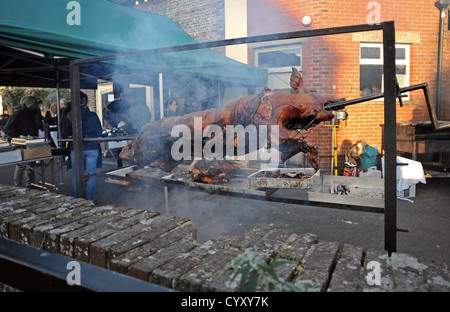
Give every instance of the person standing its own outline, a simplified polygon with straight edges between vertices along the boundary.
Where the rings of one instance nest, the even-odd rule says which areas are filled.
[[[20,99],[20,104],[23,106],[11,116],[6,123],[4,131],[5,135],[11,138],[18,138],[21,136],[39,137],[39,130],[43,130],[42,118],[40,110],[40,105],[42,102],[37,98],[33,96],[26,96]],[[16,165],[14,176],[14,186],[23,186],[23,180],[25,176],[25,186],[30,188],[35,181],[35,173],[34,169],[37,162],[28,162],[24,164]]]
[[[171,117],[179,115],[177,113],[178,104],[176,99],[169,99],[169,103],[167,106],[165,117]]]
[[[44,122],[44,129],[45,135],[47,140],[51,142],[51,146],[53,147],[57,147],[58,146],[57,135],[57,131],[58,131],[57,127],[58,121],[57,108],[56,103],[52,103],[50,107],[50,110],[45,113]]]
[[[96,197],[97,183],[95,173],[96,175],[96,169],[102,167],[102,158],[101,147],[99,143],[89,143],[83,145],[84,169],[86,176],[87,174],[86,189],[86,199],[93,201],[95,201]],[[86,93],[80,92],[81,113],[82,131],[82,138],[95,138],[100,137],[103,131],[100,121],[96,113],[90,111],[87,105],[88,103],[88,99]],[[77,197],[74,156],[73,143],[69,142],[70,162],[73,173],[70,195],[73,197]],[[67,137],[72,136],[72,110],[67,115],[63,122],[62,132]]]

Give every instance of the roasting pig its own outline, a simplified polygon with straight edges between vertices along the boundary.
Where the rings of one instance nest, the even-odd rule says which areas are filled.
[[[199,130],[204,131],[207,126],[214,125],[224,130],[223,135],[226,136],[227,125],[241,125],[245,127],[252,125],[278,126],[279,136],[279,143],[277,147],[279,152],[279,159],[283,162],[300,152],[309,153],[309,159],[312,167],[318,170],[320,166],[317,147],[309,144],[304,139],[306,131],[324,121],[331,120],[334,116],[332,111],[324,109],[324,104],[342,101],[345,99],[323,96],[314,90],[304,87],[302,77],[298,70],[293,68],[290,81],[291,88],[271,90],[266,88],[260,93],[239,99],[223,107],[209,109],[188,114],[181,116],[171,117],[149,123],[143,126],[135,139],[121,151],[120,158],[140,167],[145,166],[156,167],[166,171],[170,171],[183,161],[172,156],[171,152],[173,144],[180,138],[171,136],[173,128],[178,125],[184,125],[194,132]],[[192,156],[194,149],[194,134],[191,138],[192,146]],[[244,153],[252,152],[247,143]],[[220,139],[220,136],[213,135],[209,139]],[[194,120],[201,120],[200,126]],[[270,143],[263,147],[271,148]],[[257,146],[254,148],[259,149],[264,146]]]

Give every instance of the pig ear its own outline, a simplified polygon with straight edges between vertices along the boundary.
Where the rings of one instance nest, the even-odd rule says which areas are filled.
[[[302,86],[303,80],[301,75],[298,70],[294,67],[292,67],[292,73],[290,79],[290,85],[293,89],[297,89],[296,90]]]

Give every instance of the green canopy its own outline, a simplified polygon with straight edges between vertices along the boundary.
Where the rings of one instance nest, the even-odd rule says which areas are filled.
[[[22,73],[19,69],[28,69],[23,72],[32,85],[40,82],[32,80],[40,76],[37,67],[47,72],[47,76],[41,73],[44,79],[53,79],[55,68],[62,68],[68,82],[68,64],[71,59],[89,58],[133,51],[139,51],[198,43],[167,17],[126,7],[104,0],[83,0],[73,1],[51,0],[24,0],[18,1],[0,0],[0,73],[0,84],[17,80]],[[262,76],[267,74],[266,70],[238,62],[210,49],[199,49],[190,51],[174,52],[108,61],[96,66],[84,66],[80,71],[85,74],[86,82],[93,78],[109,79],[118,68],[126,68],[131,77],[134,73],[144,80],[146,74],[161,72],[171,74],[190,75],[202,78],[232,83],[245,86],[260,86],[264,84]],[[17,56],[18,47],[22,57],[26,52],[28,63],[16,63],[21,60]],[[42,53],[41,57],[29,54],[29,50]],[[15,74],[14,78],[7,74]]]

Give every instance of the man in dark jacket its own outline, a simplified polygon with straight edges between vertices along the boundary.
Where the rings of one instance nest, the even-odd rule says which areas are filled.
[[[42,102],[37,98],[33,96],[24,96],[20,102],[22,107],[11,116],[6,123],[4,131],[5,135],[11,138],[18,138],[21,136],[26,136],[39,137],[39,129],[43,130],[42,118],[40,111],[40,105]],[[23,186],[23,178],[25,174],[25,187],[31,187],[31,184],[35,182],[35,171],[34,173],[35,162],[29,162],[24,165],[16,165],[14,177],[14,182],[15,186]]]
[[[102,164],[102,157],[101,148],[99,143],[83,144],[83,151],[85,168],[85,172],[88,176],[88,179],[86,183],[86,199],[93,201],[95,202],[97,185],[95,176],[96,172],[96,168],[101,168]],[[88,101],[87,95],[80,91],[82,134],[82,138],[94,138],[101,137],[103,130],[98,116],[93,112],[91,112],[87,105]],[[71,142],[69,146],[71,163],[73,174],[71,189],[71,197],[77,197],[74,158],[73,144]],[[66,138],[72,136],[72,113],[70,110],[63,122],[62,132]]]

